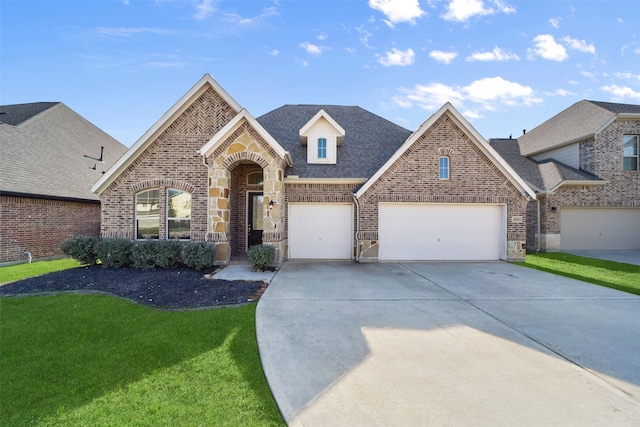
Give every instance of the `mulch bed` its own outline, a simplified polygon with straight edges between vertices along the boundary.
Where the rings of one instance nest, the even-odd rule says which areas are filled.
[[[9,296],[17,296],[66,292],[104,292],[155,308],[176,309],[198,308],[237,305],[257,301],[268,284],[264,281],[233,281],[204,279],[205,272],[186,269],[163,269],[141,270],[129,268],[106,268],[99,266],[86,266],[61,271],[10,283],[0,286],[0,295]]]

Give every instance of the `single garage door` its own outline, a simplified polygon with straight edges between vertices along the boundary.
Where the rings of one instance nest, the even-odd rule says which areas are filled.
[[[506,255],[506,207],[498,205],[458,204],[440,205],[436,204],[390,203],[380,203],[379,208],[379,260],[493,260],[504,259]]]
[[[353,213],[351,204],[314,204],[290,203],[289,208],[288,229],[289,259],[351,259],[353,250]]]
[[[640,250],[640,208],[574,208],[562,207],[561,212],[561,237],[560,241],[561,249],[571,250],[576,249],[628,250]]]

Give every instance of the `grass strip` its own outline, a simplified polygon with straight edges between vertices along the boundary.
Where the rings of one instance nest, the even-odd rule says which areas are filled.
[[[0,285],[24,279],[70,268],[78,267],[82,264],[72,259],[65,258],[55,260],[41,261],[30,263],[17,264],[3,267],[0,268]]]
[[[263,374],[255,336],[255,304],[234,308],[168,312],[158,311],[105,295],[65,295],[43,297],[0,298],[2,318],[1,325],[0,373],[2,378],[2,404],[0,410],[0,425],[23,426],[48,426],[127,425],[150,426],[164,425],[277,426],[284,425]]]
[[[520,265],[588,282],[634,294],[640,295],[640,266],[562,253],[541,253],[537,254],[528,254],[524,263],[517,263]]]

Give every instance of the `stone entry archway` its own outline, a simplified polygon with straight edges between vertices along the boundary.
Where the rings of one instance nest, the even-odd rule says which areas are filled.
[[[281,157],[246,123],[232,133],[206,156],[206,163],[209,168],[209,188],[208,227],[207,240],[216,243],[216,259],[218,264],[228,264],[234,254],[246,253],[247,248],[245,236],[247,229],[246,215],[247,211],[246,194],[251,186],[246,183],[247,175],[254,171],[263,170],[263,226],[262,243],[276,247],[276,261],[279,265],[284,259],[286,233],[284,227],[283,205],[284,201],[284,187],[283,180],[286,161]]]

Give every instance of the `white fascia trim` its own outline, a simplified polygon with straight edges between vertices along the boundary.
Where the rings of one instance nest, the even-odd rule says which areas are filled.
[[[609,184],[609,181],[600,180],[598,181],[593,181],[571,180],[566,180],[561,182],[546,192],[546,194],[553,194],[562,187],[567,186],[601,186]]]
[[[430,117],[413,133],[409,137],[405,142],[394,154],[360,189],[356,194],[357,198],[361,197],[408,149],[412,146],[423,133],[419,131],[428,129],[444,114],[448,111],[463,129],[471,136],[474,141],[494,162],[505,175],[525,194],[533,199],[537,198],[535,192],[488,143],[479,133],[455,108],[451,103],[447,102],[434,114]]]
[[[207,90],[207,86],[212,87],[224,101],[232,107],[236,113],[243,109],[209,74],[206,74],[186,93],[148,130],[130,147],[128,151],[115,162],[112,166],[91,188],[92,193],[100,193],[120,174],[122,170],[126,169],[148,146],[159,135],[183,112],[190,106],[193,100],[200,96]]]
[[[309,178],[289,177],[285,177],[284,182],[286,184],[362,184],[368,180],[365,178]]]
[[[338,134],[338,139],[345,137],[345,130],[325,111],[326,110],[322,109],[317,113],[300,129],[299,134],[302,145],[305,145],[307,141],[306,142],[307,133],[312,126],[321,118],[325,118],[329,122],[332,127],[334,127]]]
[[[242,109],[235,117],[215,134],[200,150],[200,155],[205,157],[213,151],[231,134],[246,120],[250,126],[254,128],[259,134],[274,150],[280,157],[290,162],[291,156],[257,121],[246,109]]]

